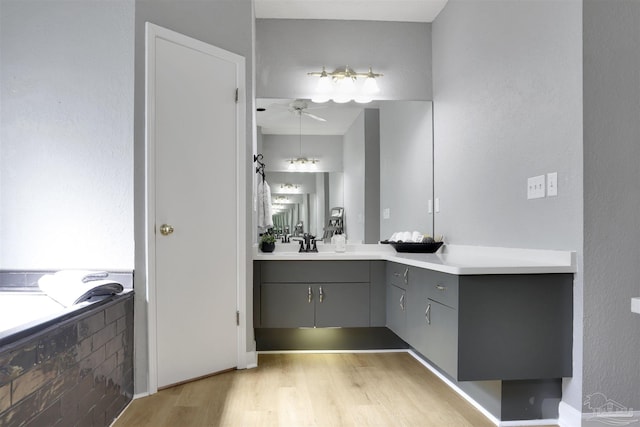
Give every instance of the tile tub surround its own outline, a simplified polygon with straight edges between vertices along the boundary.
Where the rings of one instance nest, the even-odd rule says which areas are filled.
[[[74,316],[63,320],[0,348],[0,426],[48,426],[59,425],[108,426],[130,401],[133,394],[133,292],[129,291],[85,307]]]

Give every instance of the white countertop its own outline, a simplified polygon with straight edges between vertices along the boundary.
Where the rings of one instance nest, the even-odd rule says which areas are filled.
[[[454,245],[445,245],[435,254],[397,253],[390,245],[376,244],[347,245],[347,252],[335,253],[333,245],[318,244],[318,253],[297,253],[298,244],[285,244],[277,243],[274,253],[261,253],[255,245],[253,259],[263,261],[280,260],[383,260],[458,275],[493,274],[529,274],[552,273],[576,273],[576,259],[575,252],[569,251],[540,250]]]

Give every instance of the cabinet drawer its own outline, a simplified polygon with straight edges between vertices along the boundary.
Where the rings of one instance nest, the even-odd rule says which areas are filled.
[[[448,274],[439,272],[432,272],[433,274],[431,280],[432,292],[430,292],[430,298],[440,303],[455,309],[458,309],[458,294],[459,290],[458,281],[458,276]]]
[[[390,262],[387,263],[386,276],[386,282],[388,286],[390,284],[406,290],[408,283],[408,273],[409,269],[406,265]]]
[[[418,286],[426,288],[426,296],[431,299],[449,307],[456,309],[458,308],[458,293],[459,289],[458,282],[458,276],[429,270],[412,267],[410,274],[411,286]]]
[[[338,282],[342,283],[355,282],[366,283],[370,282],[370,261],[313,261],[302,260],[298,261],[266,261],[261,263],[261,283],[327,283]]]

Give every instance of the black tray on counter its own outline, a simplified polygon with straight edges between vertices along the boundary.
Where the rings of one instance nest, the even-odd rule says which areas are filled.
[[[394,247],[397,252],[410,253],[433,253],[437,251],[445,242],[422,243],[408,242],[396,242],[382,241],[379,243],[388,244]]]

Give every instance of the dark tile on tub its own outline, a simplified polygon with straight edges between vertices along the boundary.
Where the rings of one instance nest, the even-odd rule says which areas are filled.
[[[21,426],[35,414],[37,413],[36,395],[34,394],[16,404],[14,403],[10,409],[0,413],[0,426]]]
[[[101,329],[105,326],[105,318],[104,311],[100,311],[100,312],[85,319],[82,319],[78,324],[78,339],[85,338],[92,335],[96,332]]]
[[[62,419],[61,414],[61,406],[60,401],[56,401],[56,402],[41,412],[35,417],[25,424],[25,427],[48,427],[55,426]]]
[[[32,393],[57,376],[57,367],[54,361],[48,361],[38,365],[12,381],[12,399],[13,405]]]
[[[68,349],[74,345],[77,340],[77,324],[71,324],[60,328],[54,329],[38,342],[38,362],[42,362],[56,357],[60,353],[64,353]]]
[[[95,333],[92,338],[93,340],[92,345],[93,351],[100,347],[104,346],[107,342],[116,336],[116,324],[117,323],[113,322],[108,324],[103,328]]]
[[[88,356],[92,353],[92,337],[88,337],[83,340],[78,342],[75,347],[76,349],[75,355],[76,359],[76,363],[82,360]]]
[[[110,340],[105,344],[106,357],[112,356],[110,355],[115,354],[124,347],[124,334],[119,334]]]
[[[106,324],[112,323],[112,322],[116,321],[121,318],[124,318],[126,314],[126,309],[125,304],[119,304],[107,308],[105,311],[106,321],[105,319]]]
[[[0,354],[0,386],[8,383],[37,364],[37,348],[36,344],[32,344],[13,351]]]
[[[79,369],[80,367],[79,376],[80,378],[84,378],[85,376],[93,374],[93,370],[102,363],[104,362],[105,358],[105,351],[104,347],[100,347],[90,355],[84,359],[79,362]]]
[[[11,384],[6,384],[2,386],[0,386],[0,413],[1,413],[6,410],[11,406]]]
[[[22,287],[26,286],[26,275],[24,272],[6,271],[0,271],[0,286],[12,287],[15,286]]]

